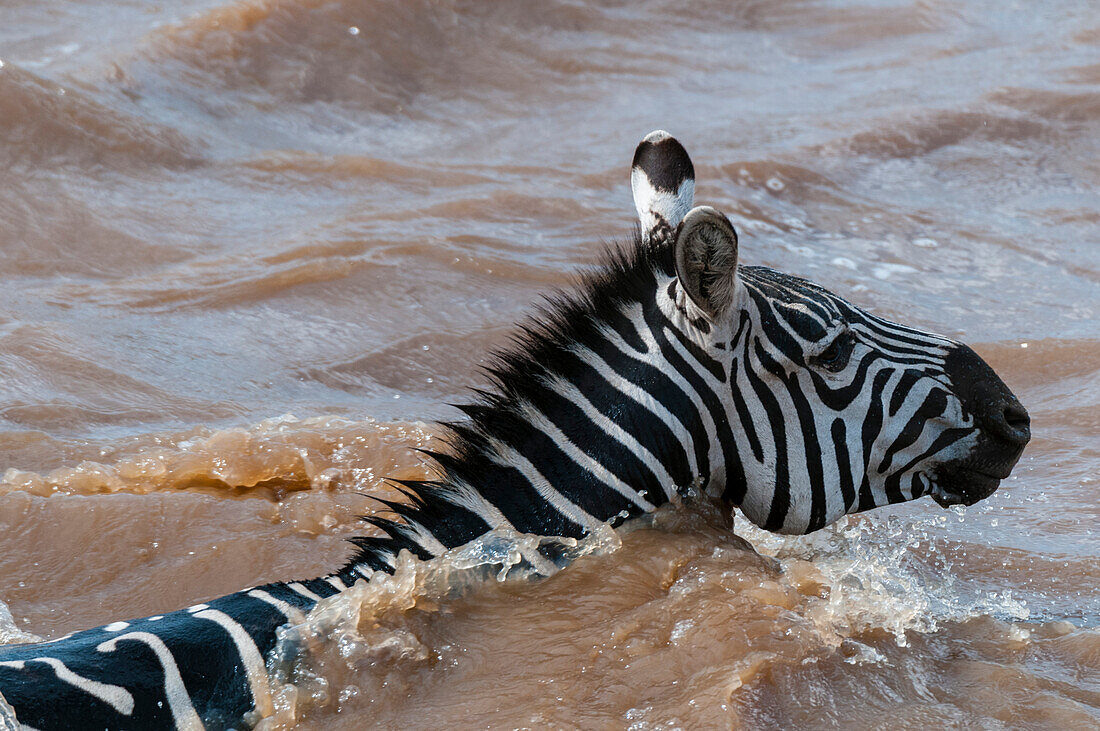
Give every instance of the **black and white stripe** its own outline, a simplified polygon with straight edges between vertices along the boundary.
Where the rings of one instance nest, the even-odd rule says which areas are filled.
[[[273,712],[266,660],[276,644],[276,629],[289,622],[300,622],[317,601],[347,588],[338,576],[301,582],[281,583],[257,587],[171,613],[115,623],[41,643],[0,647],[0,692],[25,729],[236,729]]]
[[[575,293],[557,295],[538,318],[522,326],[513,346],[497,355],[490,370],[493,385],[463,410],[468,419],[445,425],[451,436],[447,452],[431,454],[439,469],[434,480],[399,482],[408,501],[388,504],[392,518],[367,517],[384,535],[353,539],[359,551],[339,573],[315,580],[259,587],[167,615],[111,624],[48,643],[0,647],[0,693],[24,725],[34,728],[225,728],[241,726],[271,711],[265,664],[280,624],[299,620],[316,602],[375,572],[392,572],[402,549],[426,560],[498,528],[546,536],[583,537],[605,523],[617,524],[696,489],[728,501],[761,527],[784,533],[810,533],[850,513],[931,494],[940,504],[971,503],[990,494],[1015,463],[1029,437],[1027,414],[989,366],[962,344],[873,316],[811,282],[762,267],[738,267],[738,237],[727,218],[712,208],[693,208],[694,169],[682,145],[663,131],[646,136],[635,155],[630,179],[642,228],[628,250],[609,253],[602,272],[587,278]],[[561,562],[560,550],[546,543],[528,562]]]

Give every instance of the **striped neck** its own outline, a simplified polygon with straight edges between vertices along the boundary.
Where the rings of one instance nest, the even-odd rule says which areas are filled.
[[[391,572],[401,548],[425,559],[464,544],[495,528],[513,529],[520,533],[581,538],[605,522],[615,525],[696,489],[717,496],[744,493],[743,481],[727,486],[728,465],[739,465],[725,404],[730,358],[726,333],[715,332],[677,287],[670,247],[638,247],[610,262],[610,271],[591,280],[584,298],[557,300],[539,325],[528,325],[515,347],[500,355],[490,369],[494,390],[479,392],[479,402],[462,408],[469,420],[443,425],[451,432],[450,451],[432,455],[442,472],[437,480],[399,483],[410,500],[387,504],[400,519],[367,518],[388,535],[353,539],[361,549],[350,565]]]
[[[580,536],[605,522],[615,524],[673,500],[692,488],[718,495],[724,492],[727,463],[737,460],[726,407],[720,394],[728,379],[728,352],[712,347],[711,324],[696,314],[670,274],[654,271],[656,283],[649,298],[624,303],[600,324],[600,337],[569,342],[555,367],[512,399],[507,417],[482,420],[491,427],[478,434],[487,458],[498,469],[509,471],[509,482],[527,495],[530,506],[543,501],[557,513],[543,526],[513,525],[521,531]],[[466,411],[476,419],[487,414],[474,407]]]

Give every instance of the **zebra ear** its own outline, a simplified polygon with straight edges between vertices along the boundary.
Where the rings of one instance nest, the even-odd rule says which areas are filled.
[[[693,204],[695,178],[693,165],[686,151],[678,141],[663,130],[657,130],[646,136],[636,149],[631,169],[631,184],[634,202],[639,216],[644,239],[653,243],[672,239],[673,233]]]
[[[738,245],[737,234],[726,216],[712,207],[703,206],[692,209],[685,217],[677,237],[675,247],[675,262],[676,272],[682,286],[694,303],[712,320],[724,315],[733,302],[735,293]]]

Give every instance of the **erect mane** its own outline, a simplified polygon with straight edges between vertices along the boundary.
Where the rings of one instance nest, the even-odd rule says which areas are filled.
[[[489,388],[475,389],[472,403],[457,406],[469,419],[439,423],[446,430],[446,452],[424,451],[437,465],[437,478],[425,480],[390,480],[408,499],[404,502],[382,500],[394,517],[363,516],[363,520],[383,530],[385,536],[349,539],[359,548],[344,570],[363,564],[382,572],[392,570],[396,554],[403,548],[425,560],[433,555],[422,544],[449,547],[464,545],[492,528],[470,505],[483,496],[495,507],[513,506],[511,523],[520,532],[580,537],[577,526],[545,511],[512,488],[496,446],[498,437],[536,429],[519,415],[523,404],[536,400],[548,377],[570,381],[569,348],[599,341],[601,327],[622,312],[624,304],[651,302],[657,285],[657,272],[670,276],[675,269],[671,242],[654,243],[646,242],[636,227],[631,243],[605,246],[599,267],[575,277],[572,287],[551,292],[533,314],[520,323],[507,345],[491,354],[486,370]],[[526,522],[514,519],[517,512],[527,517]]]

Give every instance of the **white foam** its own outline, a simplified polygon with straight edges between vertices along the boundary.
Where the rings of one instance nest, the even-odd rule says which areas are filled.
[[[369,581],[361,579],[342,593],[321,600],[303,620],[279,628],[276,649],[268,656],[267,671],[272,683],[273,723],[293,722],[301,706],[319,706],[329,702],[330,684],[310,663],[311,650],[335,646],[341,659],[355,669],[378,662],[389,665],[395,662],[427,662],[435,654],[400,622],[381,622],[381,618],[403,615],[423,603],[430,604],[459,595],[493,577],[498,581],[526,581],[552,575],[561,568],[541,554],[538,548],[553,545],[564,565],[583,555],[610,553],[622,545],[617,532],[606,524],[601,524],[591,535],[581,540],[523,534],[507,528],[496,529],[467,544],[424,562],[403,550],[396,558],[394,575],[376,572]]]
[[[934,633],[944,622],[957,622],[979,616],[993,616],[1010,622],[1028,619],[1029,610],[1008,591],[995,593],[957,585],[949,564],[931,568],[921,558],[927,551],[935,551],[936,530],[947,522],[946,514],[904,519],[897,516],[866,515],[844,518],[836,524],[806,536],[783,536],[763,531],[738,515],[735,532],[750,541],[759,553],[776,557],[788,572],[799,562],[808,562],[830,588],[827,597],[809,610],[809,618],[824,631],[834,634],[838,641],[865,630],[880,628],[891,633],[900,647],[908,643],[906,632]]]

